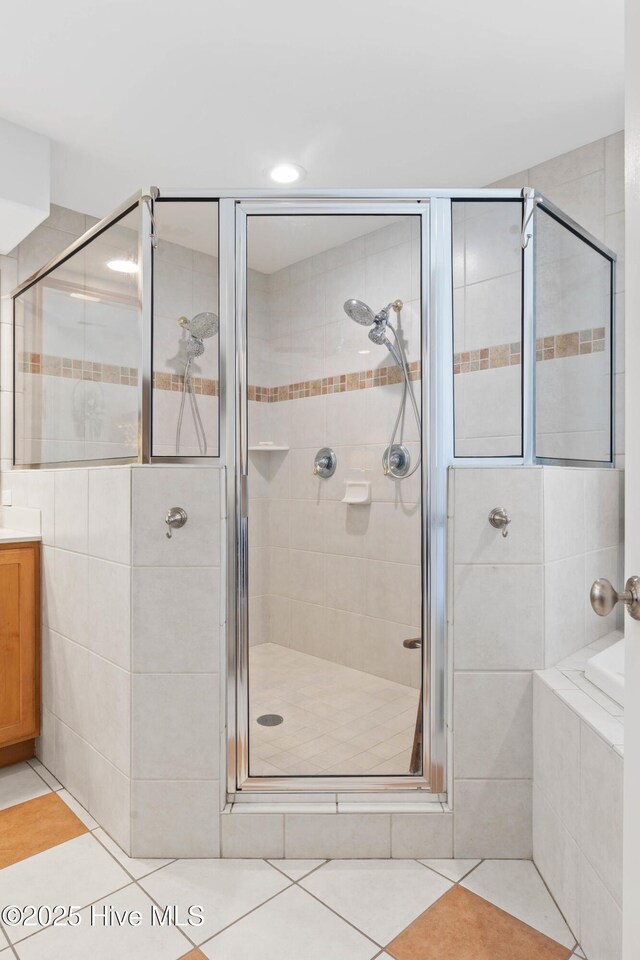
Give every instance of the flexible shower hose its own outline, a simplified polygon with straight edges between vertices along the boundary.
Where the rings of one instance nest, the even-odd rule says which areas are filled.
[[[183,419],[186,397],[188,393],[194,419],[194,423],[200,455],[207,455],[207,446],[206,433],[202,421],[195,394],[191,373],[192,358],[190,356],[186,362],[183,382],[183,386],[176,430],[176,455],[180,454],[181,431]]]
[[[410,398],[419,436],[421,429],[421,420],[416,401],[410,383],[408,367],[405,352],[401,340],[393,326],[389,324],[389,328],[395,339],[401,362],[401,367],[403,375],[403,391],[399,408],[389,444],[383,460],[383,467],[385,474],[399,480],[405,480],[412,476],[419,468],[421,464],[421,451],[419,452],[416,464],[409,472],[403,475],[397,474],[389,461],[390,452],[394,444],[400,423],[406,408],[407,393]]]

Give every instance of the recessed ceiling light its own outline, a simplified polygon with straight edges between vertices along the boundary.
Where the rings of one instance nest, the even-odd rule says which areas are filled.
[[[84,301],[97,302],[101,302],[99,297],[79,292],[71,292],[69,297]]]
[[[303,178],[306,172],[301,166],[289,163],[282,163],[275,166],[271,169],[269,174],[272,180],[278,183],[285,184],[293,183]]]
[[[138,265],[135,261],[128,259],[115,259],[107,262],[108,268],[114,271],[122,273],[131,274],[138,272]]]

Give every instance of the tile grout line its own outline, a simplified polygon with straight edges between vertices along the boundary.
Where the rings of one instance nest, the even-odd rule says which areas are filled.
[[[143,879],[154,874],[176,862],[176,859],[170,860],[161,866],[156,868],[143,876],[138,878],[134,877],[131,873],[117,858],[113,853],[101,840],[98,836],[94,836],[98,829],[103,829],[99,823],[91,832],[95,839],[100,845],[112,858],[131,878],[134,883],[137,883],[139,879]]]
[[[376,946],[380,948],[383,953],[385,949],[385,946],[380,944],[369,935],[362,930],[353,923],[343,916],[313,893],[302,886],[299,882],[295,882],[294,886],[297,886],[324,907],[349,926],[367,939]]]
[[[103,895],[88,903],[81,906],[79,912],[87,909],[91,906],[100,902],[120,892],[130,886],[132,885],[129,881],[122,886]],[[40,934],[53,927],[53,924],[49,924],[41,927],[16,942],[18,944],[30,939]],[[15,946],[12,942],[10,946],[14,947],[14,951],[18,957],[18,955]]]
[[[290,880],[289,884],[282,889],[235,920],[225,926],[200,944],[193,944],[198,948],[212,941],[222,933],[229,929],[273,900],[297,884],[289,878],[286,878]],[[261,860],[270,866],[266,860]],[[274,868],[278,873],[277,868]]]
[[[9,948],[15,957],[19,957],[13,945],[9,939],[4,924],[0,923],[0,928]]]
[[[571,925],[570,925],[545,880],[535,861],[532,856],[531,862],[544,887],[547,891],[568,929],[574,938],[575,942],[574,946],[571,950],[575,951],[580,945]]]
[[[40,773],[38,769],[31,764],[30,760],[39,758],[35,757],[26,761],[28,765],[39,777],[49,788],[50,792],[59,792],[64,788],[62,784],[57,788],[53,788],[45,779]],[[60,783],[49,770],[45,767],[47,770],[56,781],[56,782]],[[41,765],[44,767],[44,764]]]
[[[161,904],[146,890],[141,885],[137,880],[134,880],[134,884],[144,895],[150,899],[152,903],[156,905],[159,909],[163,909]],[[198,944],[187,935],[182,927],[179,928],[173,927],[173,929],[178,929],[180,933],[184,936],[188,943],[197,949]]]

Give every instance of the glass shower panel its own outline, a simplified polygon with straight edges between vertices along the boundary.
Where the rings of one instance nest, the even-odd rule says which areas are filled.
[[[536,344],[536,455],[542,458],[610,462],[612,458],[612,261],[542,206],[537,205],[535,228]]]
[[[154,253],[152,439],[152,455],[166,457],[202,457],[219,455],[219,411],[218,202],[208,200],[159,200],[154,204],[158,243]]]
[[[422,773],[422,670],[421,466],[420,459],[421,349],[420,218],[416,216],[262,216],[247,219],[247,262],[249,645],[248,687],[249,776],[409,775]],[[393,435],[392,456],[384,456]]]
[[[462,457],[522,456],[522,251],[520,243],[522,207],[521,200],[500,201],[492,200],[466,201],[452,201],[454,337],[454,362],[455,456]]]
[[[140,315],[137,274],[139,214],[136,208],[109,226],[53,270],[26,289],[14,300],[15,360],[14,459],[17,465],[128,458],[138,456],[138,384],[140,352]]]

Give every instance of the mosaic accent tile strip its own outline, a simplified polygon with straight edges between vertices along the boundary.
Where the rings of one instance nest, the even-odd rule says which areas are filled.
[[[318,396],[364,389],[402,382],[402,374],[399,367],[395,365],[378,368],[272,387],[248,385],[248,399],[258,402],[272,403],[312,396]],[[418,360],[408,364],[410,381],[420,380],[421,375],[421,365]]]
[[[175,392],[182,392],[184,383],[184,377],[180,375],[160,372],[153,373],[153,388]],[[208,396],[219,396],[219,384],[217,380],[209,378],[197,377],[195,376],[191,378],[195,393]]]
[[[271,403],[371,388],[402,382],[401,370],[396,364],[388,366],[270,387],[255,385],[248,385],[248,400],[257,402]],[[134,386],[138,385],[138,370],[133,368],[35,353],[24,353],[19,356],[21,372],[75,379]],[[601,327],[536,339],[536,361],[543,361],[602,352],[606,349],[606,329]],[[454,354],[454,375],[500,368],[521,363],[521,342],[517,341]],[[154,372],[153,377],[153,388],[172,392],[182,392],[184,379],[181,375],[165,372]],[[219,381],[211,378],[192,377],[195,394],[219,397]],[[410,380],[415,381],[421,379],[421,365],[418,360],[408,364]]]
[[[454,375],[491,369],[513,365],[519,365],[521,361],[521,342],[515,342],[510,344],[505,344],[454,354]]]
[[[539,338],[536,342],[536,360],[541,361],[551,359],[555,359],[604,351],[606,344],[606,329],[601,327],[561,335]]]
[[[124,385],[138,385],[138,370],[134,368],[93,362],[87,360],[75,359],[35,353],[25,353],[20,355],[20,372],[81,380],[112,383]]]
[[[134,368],[34,353],[25,353],[20,355],[20,372],[89,381],[134,386],[138,386],[138,370]],[[184,381],[182,376],[170,373],[156,372],[153,376],[153,389],[182,392]],[[219,382],[214,378],[192,377],[195,394],[210,396],[219,396]]]
[[[558,359],[604,351],[606,344],[606,333],[605,328],[600,327],[540,338],[536,342],[536,361],[542,361]],[[509,343],[454,354],[454,375],[521,364],[521,341]]]

